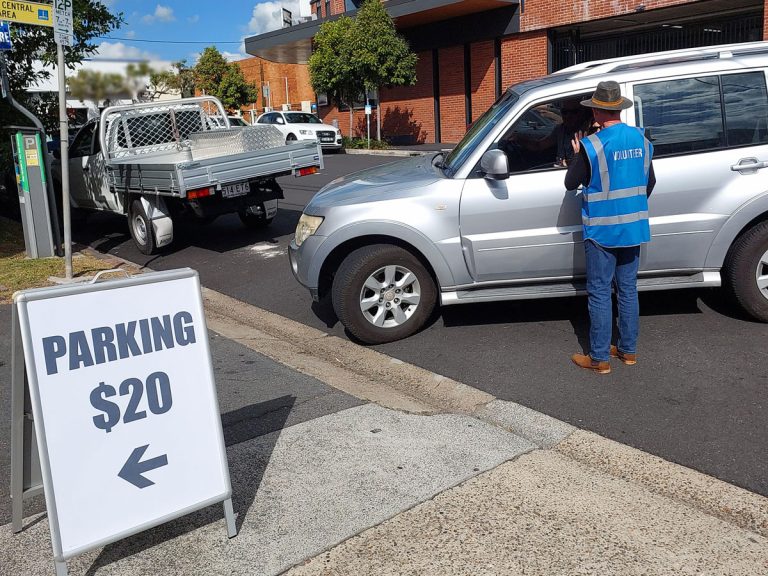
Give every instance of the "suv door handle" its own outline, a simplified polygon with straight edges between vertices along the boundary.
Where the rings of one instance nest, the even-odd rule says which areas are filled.
[[[745,174],[749,174],[756,173],[760,169],[768,167],[768,162],[760,162],[757,158],[752,157],[740,159],[738,163],[730,167],[731,171],[736,171]]]

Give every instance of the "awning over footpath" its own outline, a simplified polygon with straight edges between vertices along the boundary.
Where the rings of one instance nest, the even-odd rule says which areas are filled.
[[[408,38],[414,50],[418,51],[452,45],[458,36],[470,42],[512,33],[519,31],[519,0],[390,0],[385,3],[388,12],[393,18],[399,31]],[[315,20],[245,39],[246,53],[276,62],[287,63],[306,63],[311,55],[312,40],[322,23],[340,17],[336,15],[329,18]],[[418,34],[409,35],[409,28],[419,28]]]

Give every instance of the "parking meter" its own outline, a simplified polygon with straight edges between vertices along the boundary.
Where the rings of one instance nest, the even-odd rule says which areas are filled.
[[[51,224],[51,220],[57,216],[50,214],[46,185],[45,159],[39,134],[30,130],[29,132],[17,132],[12,136],[13,155],[16,172],[19,201],[27,256],[31,258],[43,258],[55,256]]]

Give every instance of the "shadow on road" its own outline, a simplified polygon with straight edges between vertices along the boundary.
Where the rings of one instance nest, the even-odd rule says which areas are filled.
[[[261,242],[278,243],[279,238],[292,235],[295,231],[301,212],[287,209],[281,209],[270,226],[263,229],[249,229],[242,225],[237,215],[223,215],[207,225],[191,221],[174,222],[174,239],[171,244],[158,250],[160,256],[178,252],[189,247],[196,247],[222,254]],[[103,253],[108,253],[127,242],[132,242],[125,217],[117,215],[99,213],[89,215],[86,223],[74,229],[73,236],[78,243],[89,246]]]

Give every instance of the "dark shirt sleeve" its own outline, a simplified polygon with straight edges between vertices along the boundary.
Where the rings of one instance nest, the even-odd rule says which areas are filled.
[[[650,195],[656,183],[656,179],[653,164],[651,161],[649,172],[649,176],[647,188],[647,196],[651,196]]]
[[[591,172],[589,164],[586,158],[584,148],[582,147],[579,154],[575,155],[569,164],[565,178],[565,186],[567,190],[575,190],[581,185],[587,186],[591,176]]]

